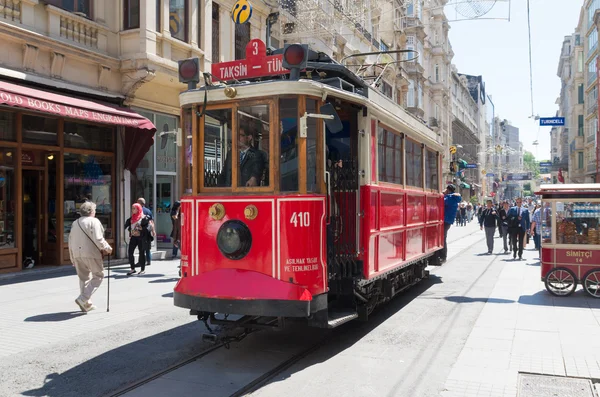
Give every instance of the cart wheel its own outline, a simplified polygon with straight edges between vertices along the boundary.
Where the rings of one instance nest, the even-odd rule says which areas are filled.
[[[585,276],[583,282],[583,286],[586,293],[595,298],[600,298],[600,270],[590,270]]]
[[[577,282],[574,274],[571,270],[564,268],[556,268],[549,272],[546,277],[545,284],[546,289],[554,296],[568,296],[572,294],[575,290],[577,286]]]

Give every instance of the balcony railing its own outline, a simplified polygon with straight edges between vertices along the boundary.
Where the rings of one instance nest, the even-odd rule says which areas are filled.
[[[596,138],[596,131],[593,132],[588,134],[586,138],[586,143],[590,143],[595,142]]]
[[[107,27],[84,17],[61,9],[50,5],[45,5],[49,15],[49,20],[51,35],[55,35],[65,40],[74,42],[82,46],[102,51],[106,51],[107,47],[107,37],[108,31]]]
[[[587,109],[587,113],[588,115],[591,114],[596,111],[596,110],[598,106],[597,100],[593,100],[591,104],[589,105]]]
[[[587,164],[586,171],[587,172],[595,172],[597,167],[596,162],[590,162]]]
[[[584,143],[583,136],[576,136],[571,142],[570,147],[570,151],[573,152],[577,150],[583,150],[584,146]]]
[[[0,17],[7,20],[21,22],[21,0],[0,0]]]

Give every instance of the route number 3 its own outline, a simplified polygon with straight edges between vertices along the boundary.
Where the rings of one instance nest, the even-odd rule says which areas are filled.
[[[294,212],[291,217],[290,222],[290,223],[294,225],[294,227],[306,227],[310,226],[310,213],[308,212]]]

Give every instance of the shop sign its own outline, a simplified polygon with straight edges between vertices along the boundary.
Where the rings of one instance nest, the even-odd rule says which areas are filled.
[[[532,178],[532,174],[533,173],[530,172],[526,173],[508,173],[506,176],[506,180],[509,181],[514,181],[531,180]]]
[[[556,263],[567,264],[597,265],[600,261],[600,251],[596,250],[582,249],[556,249]]]
[[[211,64],[211,71],[212,75],[221,80],[228,81],[245,79],[284,74],[288,74],[290,71],[282,67],[283,54],[266,56],[266,46],[264,42],[258,39],[253,39],[246,45],[246,59],[220,63]]]
[[[21,160],[23,165],[29,165],[34,164],[35,160],[35,156],[33,152],[29,151],[22,151]]]
[[[58,115],[64,117],[87,120],[88,121],[127,126],[132,127],[138,127],[143,120],[104,113],[51,102],[29,97],[18,95],[13,93],[0,91],[0,104],[4,104],[11,105]]]

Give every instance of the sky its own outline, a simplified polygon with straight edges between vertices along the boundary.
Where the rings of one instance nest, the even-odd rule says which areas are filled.
[[[450,22],[450,42],[455,54],[452,61],[460,73],[483,76],[487,92],[495,106],[495,114],[502,119],[506,119],[520,129],[520,140],[523,144],[524,149],[533,153],[537,160],[550,160],[550,127],[539,127],[539,122],[532,119],[530,88],[528,30],[527,25],[527,0],[511,0],[510,9],[510,20],[478,20],[454,21],[463,18],[452,5],[446,6],[445,13]],[[556,101],[560,94],[560,80],[557,75],[558,63],[564,37],[573,33],[578,23],[581,8],[585,0],[530,0],[533,77],[533,104],[534,114],[543,117],[554,117],[558,108]],[[509,13],[507,0],[498,0],[492,10],[484,17],[507,18]],[[531,144],[536,140],[540,141],[538,146]],[[452,0],[448,3],[453,4],[461,0]]]

